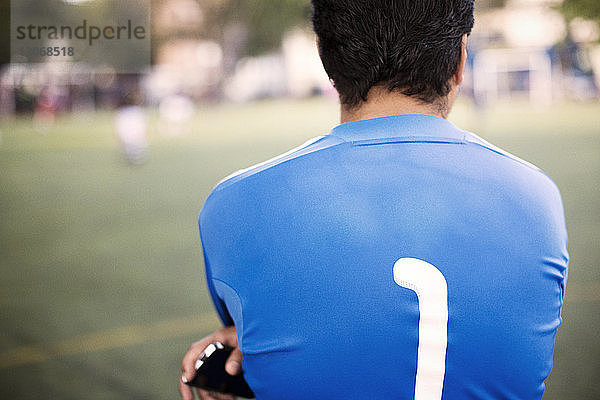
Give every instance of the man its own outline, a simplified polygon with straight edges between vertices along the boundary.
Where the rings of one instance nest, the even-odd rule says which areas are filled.
[[[236,174],[220,183],[208,197],[199,218],[208,282],[218,313],[227,327],[192,345],[182,363],[184,381],[194,377],[193,364],[209,342],[220,341],[237,347],[225,368],[231,375],[242,372],[259,399],[540,399],[551,368],[555,333],[559,325],[568,257],[563,211],[558,188],[539,169],[452,125],[445,119],[456,96],[466,60],[466,39],[473,25],[473,1],[313,0],[313,20],[323,64],[340,95],[342,123],[329,133],[285,155]],[[183,399],[192,399],[192,391],[181,382],[180,389]],[[224,398],[201,391],[201,398]]]

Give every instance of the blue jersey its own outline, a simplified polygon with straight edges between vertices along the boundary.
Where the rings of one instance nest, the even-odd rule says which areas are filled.
[[[204,205],[199,220],[208,283],[216,308],[224,323],[236,325],[246,379],[260,400],[305,399],[540,399],[551,368],[555,334],[560,323],[568,256],[565,224],[559,191],[553,182],[537,168],[436,117],[424,115],[401,115],[345,123],[298,149],[227,178],[212,191]]]

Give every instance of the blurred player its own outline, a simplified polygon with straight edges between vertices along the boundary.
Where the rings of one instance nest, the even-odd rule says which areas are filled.
[[[427,0],[416,2],[372,0],[313,0],[313,21],[324,66],[340,95],[342,123],[328,133],[282,156],[232,175],[217,185],[204,204],[199,221],[209,288],[219,315],[227,327],[192,345],[182,363],[184,381],[194,377],[193,364],[208,343],[218,340],[237,347],[225,368],[231,373],[242,372],[259,400],[300,399],[541,399],[551,369],[555,334],[560,323],[567,267],[567,239],[561,199],[556,186],[542,171],[446,121],[463,77],[467,37],[473,25],[473,0]],[[192,391],[181,382],[180,389],[183,399],[192,399]],[[201,390],[202,399],[217,397]]]
[[[140,164],[145,161],[147,154],[148,144],[146,135],[147,127],[146,117],[143,109],[140,105],[141,101],[140,96],[137,91],[131,91],[124,96],[122,105],[118,108],[115,118],[115,127],[122,151],[127,161],[133,164]]]
[[[33,124],[36,131],[45,135],[51,127],[54,125],[56,113],[60,107],[60,90],[58,87],[50,85],[42,88],[36,100],[33,116]]]

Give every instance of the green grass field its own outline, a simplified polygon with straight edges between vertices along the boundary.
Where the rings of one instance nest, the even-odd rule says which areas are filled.
[[[206,292],[196,218],[205,198],[216,181],[233,171],[281,153],[311,137],[327,132],[337,122],[337,105],[324,99],[269,101],[240,106],[226,105],[198,109],[188,135],[169,139],[158,132],[156,116],[151,112],[150,157],[146,164],[132,168],[121,160],[112,128],[112,114],[106,112],[62,117],[44,134],[36,133],[28,117],[0,121],[0,316],[2,323],[0,338],[0,399],[176,399],[180,359],[190,343],[219,326]],[[460,103],[449,119],[544,169],[557,183],[563,195],[569,232],[571,260],[563,323],[558,335],[554,369],[548,381],[545,400],[600,400],[600,267],[600,103],[558,105],[538,111],[523,105],[480,111]]]

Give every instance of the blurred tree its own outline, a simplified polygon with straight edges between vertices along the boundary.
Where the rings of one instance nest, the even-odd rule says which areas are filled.
[[[219,16],[225,20],[223,26],[233,23],[242,25],[247,33],[247,39],[245,50],[246,55],[258,55],[278,47],[285,32],[297,25],[308,25],[310,21],[311,6],[309,0],[228,0],[224,12]]]
[[[0,0],[0,67],[4,64],[10,63],[10,0]]]
[[[576,17],[581,17],[587,19],[593,20],[600,23],[600,0],[564,0],[562,4],[561,9],[566,18],[570,20]]]
[[[482,11],[494,8],[500,8],[505,6],[506,2],[506,0],[476,0],[475,5],[476,11]]]

